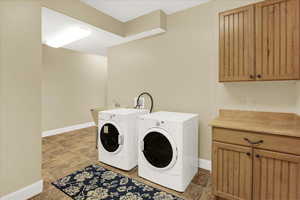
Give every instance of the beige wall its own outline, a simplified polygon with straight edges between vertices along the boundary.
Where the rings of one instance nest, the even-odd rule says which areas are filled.
[[[95,107],[104,107],[106,98],[106,58],[101,56],[81,53],[65,49],[55,49],[47,46],[43,46],[43,73],[42,96],[42,127],[43,131],[61,128],[68,126],[75,125],[92,121],[92,120],[89,110]]]
[[[149,31],[154,29],[159,28],[166,30],[167,29],[166,24],[166,15],[163,11],[159,10],[158,10],[150,13],[126,22],[125,29],[125,35],[128,36],[133,35],[144,32]]]
[[[41,180],[41,79],[41,15],[40,2],[37,0],[2,0],[0,3],[0,100],[0,164],[0,196],[13,192]]]
[[[218,109],[224,108],[289,112],[295,111],[296,103],[296,82],[288,82],[232,83],[224,84],[218,83],[218,12],[255,2],[255,0],[212,0],[211,2],[168,16],[167,20],[168,32],[157,36],[128,43],[110,48],[108,52],[108,105],[112,106],[114,101],[120,102],[122,106],[132,105],[133,98],[142,91],[146,90],[153,94],[155,101],[155,110],[164,110],[184,112],[194,112],[200,114],[199,145],[199,158],[210,159],[211,151],[211,130],[208,124],[217,114]]]
[[[296,102],[296,111],[295,111],[299,116],[300,114],[300,82],[297,82],[296,87],[296,97],[297,95],[296,99],[297,97]]]
[[[235,7],[247,4],[247,2],[259,2],[256,0],[249,0],[245,1],[235,0],[224,1],[220,0],[217,0],[212,2],[214,17],[213,15],[214,23],[212,32],[213,34],[213,40],[211,44],[213,48],[212,55],[214,59],[212,59],[213,63],[212,64],[214,72],[215,94],[214,96],[215,100],[215,114],[221,108],[227,108],[253,110],[258,110],[278,112],[295,112],[296,95],[295,91],[297,82],[293,81],[266,82],[244,83],[229,83],[223,84],[218,82],[218,38],[218,17],[216,13],[226,10],[231,9]]]

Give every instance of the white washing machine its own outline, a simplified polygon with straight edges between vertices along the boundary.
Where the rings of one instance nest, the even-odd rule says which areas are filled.
[[[153,182],[174,190],[181,192],[184,192],[191,181],[198,171],[198,114],[192,114],[168,112],[157,112],[142,116],[140,116],[138,124],[139,128],[139,146],[138,175]]]
[[[116,109],[103,111],[99,112],[98,149],[99,161],[117,168],[124,170],[130,170],[137,166],[137,147],[138,141],[137,124],[138,116],[148,114],[149,112],[148,110],[138,109],[129,109],[122,108]]]

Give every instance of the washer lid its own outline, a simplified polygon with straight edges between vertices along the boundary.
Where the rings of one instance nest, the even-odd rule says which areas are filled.
[[[143,147],[142,149],[145,160],[153,167],[161,170],[165,170],[170,168],[173,167],[176,162],[177,158],[177,149],[171,137],[163,129],[153,128],[148,131],[145,135],[142,142],[143,143]]]
[[[102,111],[101,110],[100,114],[104,114],[121,115],[128,115],[141,114],[149,112],[149,111],[145,109],[141,109],[125,108],[117,108],[119,109],[114,109]]]
[[[119,146],[123,144],[123,140],[121,136],[117,127],[112,123],[110,123],[108,122],[103,125],[100,131],[100,140],[103,147],[106,151],[111,152],[116,152],[119,148]]]

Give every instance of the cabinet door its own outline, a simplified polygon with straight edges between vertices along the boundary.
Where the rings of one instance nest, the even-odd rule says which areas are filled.
[[[299,0],[269,0],[256,5],[255,15],[256,19],[256,80],[284,80],[299,79],[299,30]]]
[[[255,34],[254,29],[254,5],[240,8],[229,11],[224,12],[219,14],[219,63],[219,82],[240,81],[249,81],[255,79],[254,68],[255,70],[254,55],[254,49],[255,43],[254,38]]]
[[[252,195],[252,155],[250,147],[246,147],[216,142],[213,142],[213,187],[214,195],[227,199],[251,200]]]
[[[253,192],[254,200],[300,200],[300,156],[261,150],[254,149],[254,169]]]

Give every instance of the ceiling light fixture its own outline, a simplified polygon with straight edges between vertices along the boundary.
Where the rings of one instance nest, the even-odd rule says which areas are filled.
[[[82,39],[88,37],[91,33],[91,31],[78,27],[70,27],[59,33],[53,37],[49,39],[45,42],[48,46],[50,46],[54,48],[58,48],[62,47],[66,45]]]

